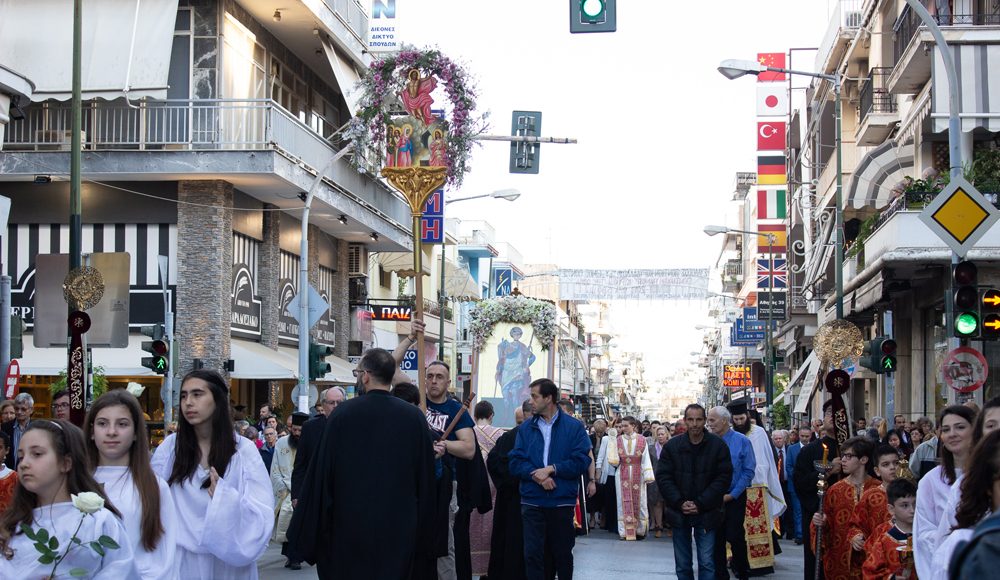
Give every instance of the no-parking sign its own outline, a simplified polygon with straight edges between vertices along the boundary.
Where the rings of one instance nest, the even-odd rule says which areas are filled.
[[[959,347],[949,352],[941,365],[940,369],[944,382],[950,387],[960,393],[966,393],[974,391],[982,386],[988,378],[988,365],[984,356],[978,351],[970,347]]]

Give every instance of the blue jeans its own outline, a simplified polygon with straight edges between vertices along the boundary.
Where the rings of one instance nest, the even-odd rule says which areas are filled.
[[[802,519],[802,512],[801,505],[794,487],[791,483],[788,486],[789,493],[788,494],[789,503],[793,513],[794,533],[794,538],[800,540],[803,538]]]
[[[709,530],[692,526],[686,519],[680,527],[673,530],[673,546],[675,562],[675,572],[679,580],[694,580],[693,557],[691,538],[693,532],[694,540],[698,555],[698,580],[715,580],[715,567],[713,559],[717,530]]]

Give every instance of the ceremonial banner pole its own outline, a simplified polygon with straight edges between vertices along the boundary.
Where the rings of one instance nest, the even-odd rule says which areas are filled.
[[[415,292],[414,319],[423,320],[423,289],[421,220],[426,202],[431,194],[444,185],[447,175],[447,167],[409,166],[411,167],[384,167],[381,173],[405,198],[411,210],[412,220]],[[424,335],[423,330],[418,330],[416,339],[417,351],[418,382],[421,410],[426,411]],[[438,338],[443,341],[443,337]]]

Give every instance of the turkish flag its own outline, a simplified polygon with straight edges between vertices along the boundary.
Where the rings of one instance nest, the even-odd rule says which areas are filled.
[[[757,122],[757,149],[763,151],[784,150],[786,143],[786,123],[782,122]]]
[[[758,63],[767,67],[786,68],[786,57],[785,53],[758,53],[757,58]],[[786,80],[786,74],[782,72],[776,72],[766,71],[758,74],[758,82],[765,82],[782,81]]]

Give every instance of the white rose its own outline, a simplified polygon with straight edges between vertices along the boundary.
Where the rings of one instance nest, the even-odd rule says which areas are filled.
[[[80,511],[86,514],[92,514],[97,512],[104,508],[105,502],[104,498],[97,493],[93,492],[84,492],[77,495],[71,495],[73,505]]]

